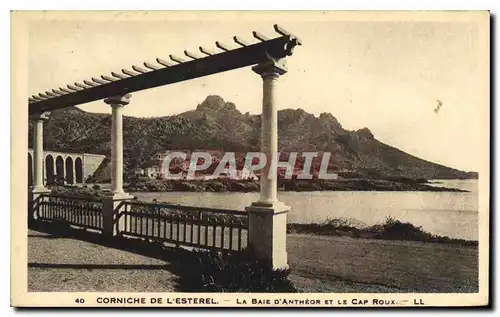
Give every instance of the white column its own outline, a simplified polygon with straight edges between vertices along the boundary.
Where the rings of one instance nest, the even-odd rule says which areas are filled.
[[[129,94],[123,96],[118,96],[105,99],[105,102],[112,107],[112,120],[111,143],[111,158],[112,176],[111,174],[112,192],[115,194],[123,194],[123,138],[122,111],[123,107],[129,103],[131,95]]]
[[[43,122],[49,119],[50,112],[45,112],[32,117],[35,121],[33,135],[34,139],[33,150],[33,162],[34,184],[29,190],[28,197],[28,224],[30,224],[37,218],[38,210],[37,206],[39,205],[40,199],[42,199],[41,195],[50,192],[50,190],[44,187],[43,176],[44,161],[43,156]]]
[[[267,159],[266,165],[261,172],[260,185],[261,185],[259,201],[246,208],[249,214],[249,248],[254,252],[256,257],[266,261],[275,269],[283,269],[288,267],[286,247],[286,232],[287,212],[291,209],[277,200],[277,177],[275,167],[271,163],[273,159],[277,159],[276,155],[278,151],[278,116],[275,98],[275,86],[280,75],[285,74],[287,70],[283,60],[274,61],[270,60],[251,69],[263,78],[263,107],[261,119],[261,152],[265,154]]]
[[[123,191],[123,136],[122,113],[123,107],[129,103],[131,95],[129,94],[123,96],[116,96],[103,100],[112,107],[111,155],[111,166],[112,172],[111,177],[112,187],[111,194],[103,198],[103,234],[106,236],[114,236],[119,234],[123,228],[124,224],[124,218],[119,216],[123,208],[120,202],[134,198]]]
[[[33,156],[34,176],[35,176],[33,190],[36,191],[45,191],[43,176],[44,163],[43,154],[43,122],[49,118],[50,112],[45,112],[35,117],[34,132],[33,130],[34,142]]]
[[[268,175],[275,172],[270,170],[271,160],[276,154],[278,150],[277,127],[277,112],[274,97],[274,93],[275,83],[279,76],[279,74],[275,72],[266,72],[261,74],[263,81],[263,106],[261,118],[261,152],[264,153],[267,158],[267,162],[261,174],[262,176],[260,180],[261,189],[260,196],[260,202],[267,203],[273,203],[277,201],[277,179],[274,174]]]

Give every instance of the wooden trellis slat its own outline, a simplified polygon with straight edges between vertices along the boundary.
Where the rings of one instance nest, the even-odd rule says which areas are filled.
[[[125,69],[121,69],[122,73],[123,73],[130,76],[131,77],[137,76],[138,74],[138,73]]]
[[[76,82],[74,83],[75,85],[76,86],[83,89],[89,88],[89,87],[83,84]]]
[[[186,50],[185,49],[184,53],[186,56],[194,60],[199,58],[197,56],[192,53]]]
[[[92,87],[98,86],[98,84],[87,80],[82,81],[85,82],[83,83],[89,86],[93,86]]]
[[[68,88],[74,91],[79,91],[83,90],[82,88],[75,86],[71,85],[67,85]]]
[[[186,61],[176,56],[171,54],[170,56],[169,54],[170,59],[180,64],[185,62]]]
[[[43,98],[39,96],[34,95],[30,98],[32,98],[37,101],[42,101],[46,99],[47,98]]]
[[[134,66],[136,65],[132,66],[133,70],[142,74],[147,72],[147,70],[138,66]]]
[[[144,66],[152,70],[156,70],[160,68],[156,66],[147,62],[144,62]]]
[[[109,76],[103,75],[101,75],[101,78],[109,82],[113,82],[118,80],[117,78],[113,78]]]
[[[106,98],[115,95],[123,95],[133,92],[165,85],[253,65],[272,59],[278,59],[292,55],[294,46],[301,45],[300,39],[278,25],[274,25],[274,31],[281,36],[270,39],[261,33],[253,31],[253,37],[259,41],[252,44],[237,36],[232,37],[234,41],[239,47],[233,49],[219,41],[215,41],[215,45],[220,51],[215,52],[200,45],[199,50],[203,55],[199,56],[185,49],[184,54],[188,60],[169,54],[169,58],[173,63],[157,57],[156,61],[161,67],[151,63],[143,62],[145,68],[133,65],[131,70],[123,68],[120,73],[111,72],[111,76],[103,75],[69,85],[64,88],[53,89],[29,97],[29,114],[39,113],[76,105]]]
[[[93,77],[92,78],[91,77],[92,81],[98,84],[106,84],[107,82],[103,80]]]
[[[226,45],[218,41],[216,41],[216,46],[220,49],[224,51],[229,52],[230,50]]]
[[[267,38],[267,37],[260,33],[256,31],[253,31],[253,35],[254,37],[262,42],[264,42],[270,39]]]
[[[156,61],[160,64],[166,67],[170,67],[174,65],[174,64],[171,63],[160,58],[157,58]]]
[[[70,92],[61,91],[63,90],[60,89],[52,89],[52,91],[58,95],[64,95]]]
[[[201,46],[199,48],[200,52],[201,52],[206,55],[209,56],[214,55],[215,53]]]
[[[243,47],[247,47],[245,46],[251,45],[249,43],[237,36],[234,36],[233,39],[236,43]]]

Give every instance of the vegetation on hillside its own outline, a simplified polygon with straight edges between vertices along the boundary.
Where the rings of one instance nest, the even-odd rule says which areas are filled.
[[[403,176],[413,178],[441,179],[477,177],[477,173],[468,173],[429,162],[410,155],[375,139],[369,129],[365,128],[355,131],[346,131],[330,113],[324,113],[317,117],[302,110],[287,109],[279,111],[279,148],[285,159],[290,151],[304,152],[308,151],[331,152],[330,168],[346,171],[354,171],[356,175],[363,177],[381,178],[391,176]],[[259,150],[260,122],[260,115],[241,114],[233,103],[224,101],[220,96],[208,96],[196,109],[173,116],[148,118],[124,117],[124,159],[126,178],[133,174],[133,169],[148,161],[157,152],[169,150],[206,150],[242,152],[255,151]],[[45,148],[49,150],[75,151],[109,155],[111,118],[108,114],[88,113],[77,108],[67,108],[53,112],[49,121],[44,126]],[[313,162],[313,170],[319,170],[320,158]],[[32,147],[32,122],[30,122],[29,143]]]

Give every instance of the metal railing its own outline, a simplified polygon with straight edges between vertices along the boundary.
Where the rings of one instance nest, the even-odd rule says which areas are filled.
[[[247,212],[228,210],[153,203],[126,201],[121,204],[121,212],[117,221],[120,221],[120,234],[130,236],[149,238],[153,240],[206,249],[227,250],[241,250],[247,246],[248,232],[248,217]]]
[[[94,198],[79,197],[49,194],[43,194],[38,197],[33,206],[34,217],[36,220],[47,221],[51,221],[62,220],[71,225],[99,230],[102,230],[103,226],[103,205],[100,199]]]

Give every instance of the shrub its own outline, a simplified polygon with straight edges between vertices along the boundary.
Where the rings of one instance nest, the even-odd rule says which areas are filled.
[[[336,236],[340,236],[347,235],[353,237],[393,240],[403,240],[427,242],[432,242],[449,243],[465,245],[477,245],[478,241],[467,240],[436,235],[430,233],[423,230],[421,226],[416,226],[410,223],[398,220],[391,217],[387,217],[384,223],[376,224],[369,226],[353,219],[338,218],[332,219],[328,219],[321,223],[315,223],[303,224],[291,223],[287,224],[287,233],[295,233],[312,234]]]
[[[255,259],[247,250],[231,253],[224,253],[212,251],[192,251],[193,260],[191,268],[184,265],[185,274],[181,274],[181,291],[204,292],[298,292],[289,279],[290,269],[280,270],[272,270],[268,263]]]

